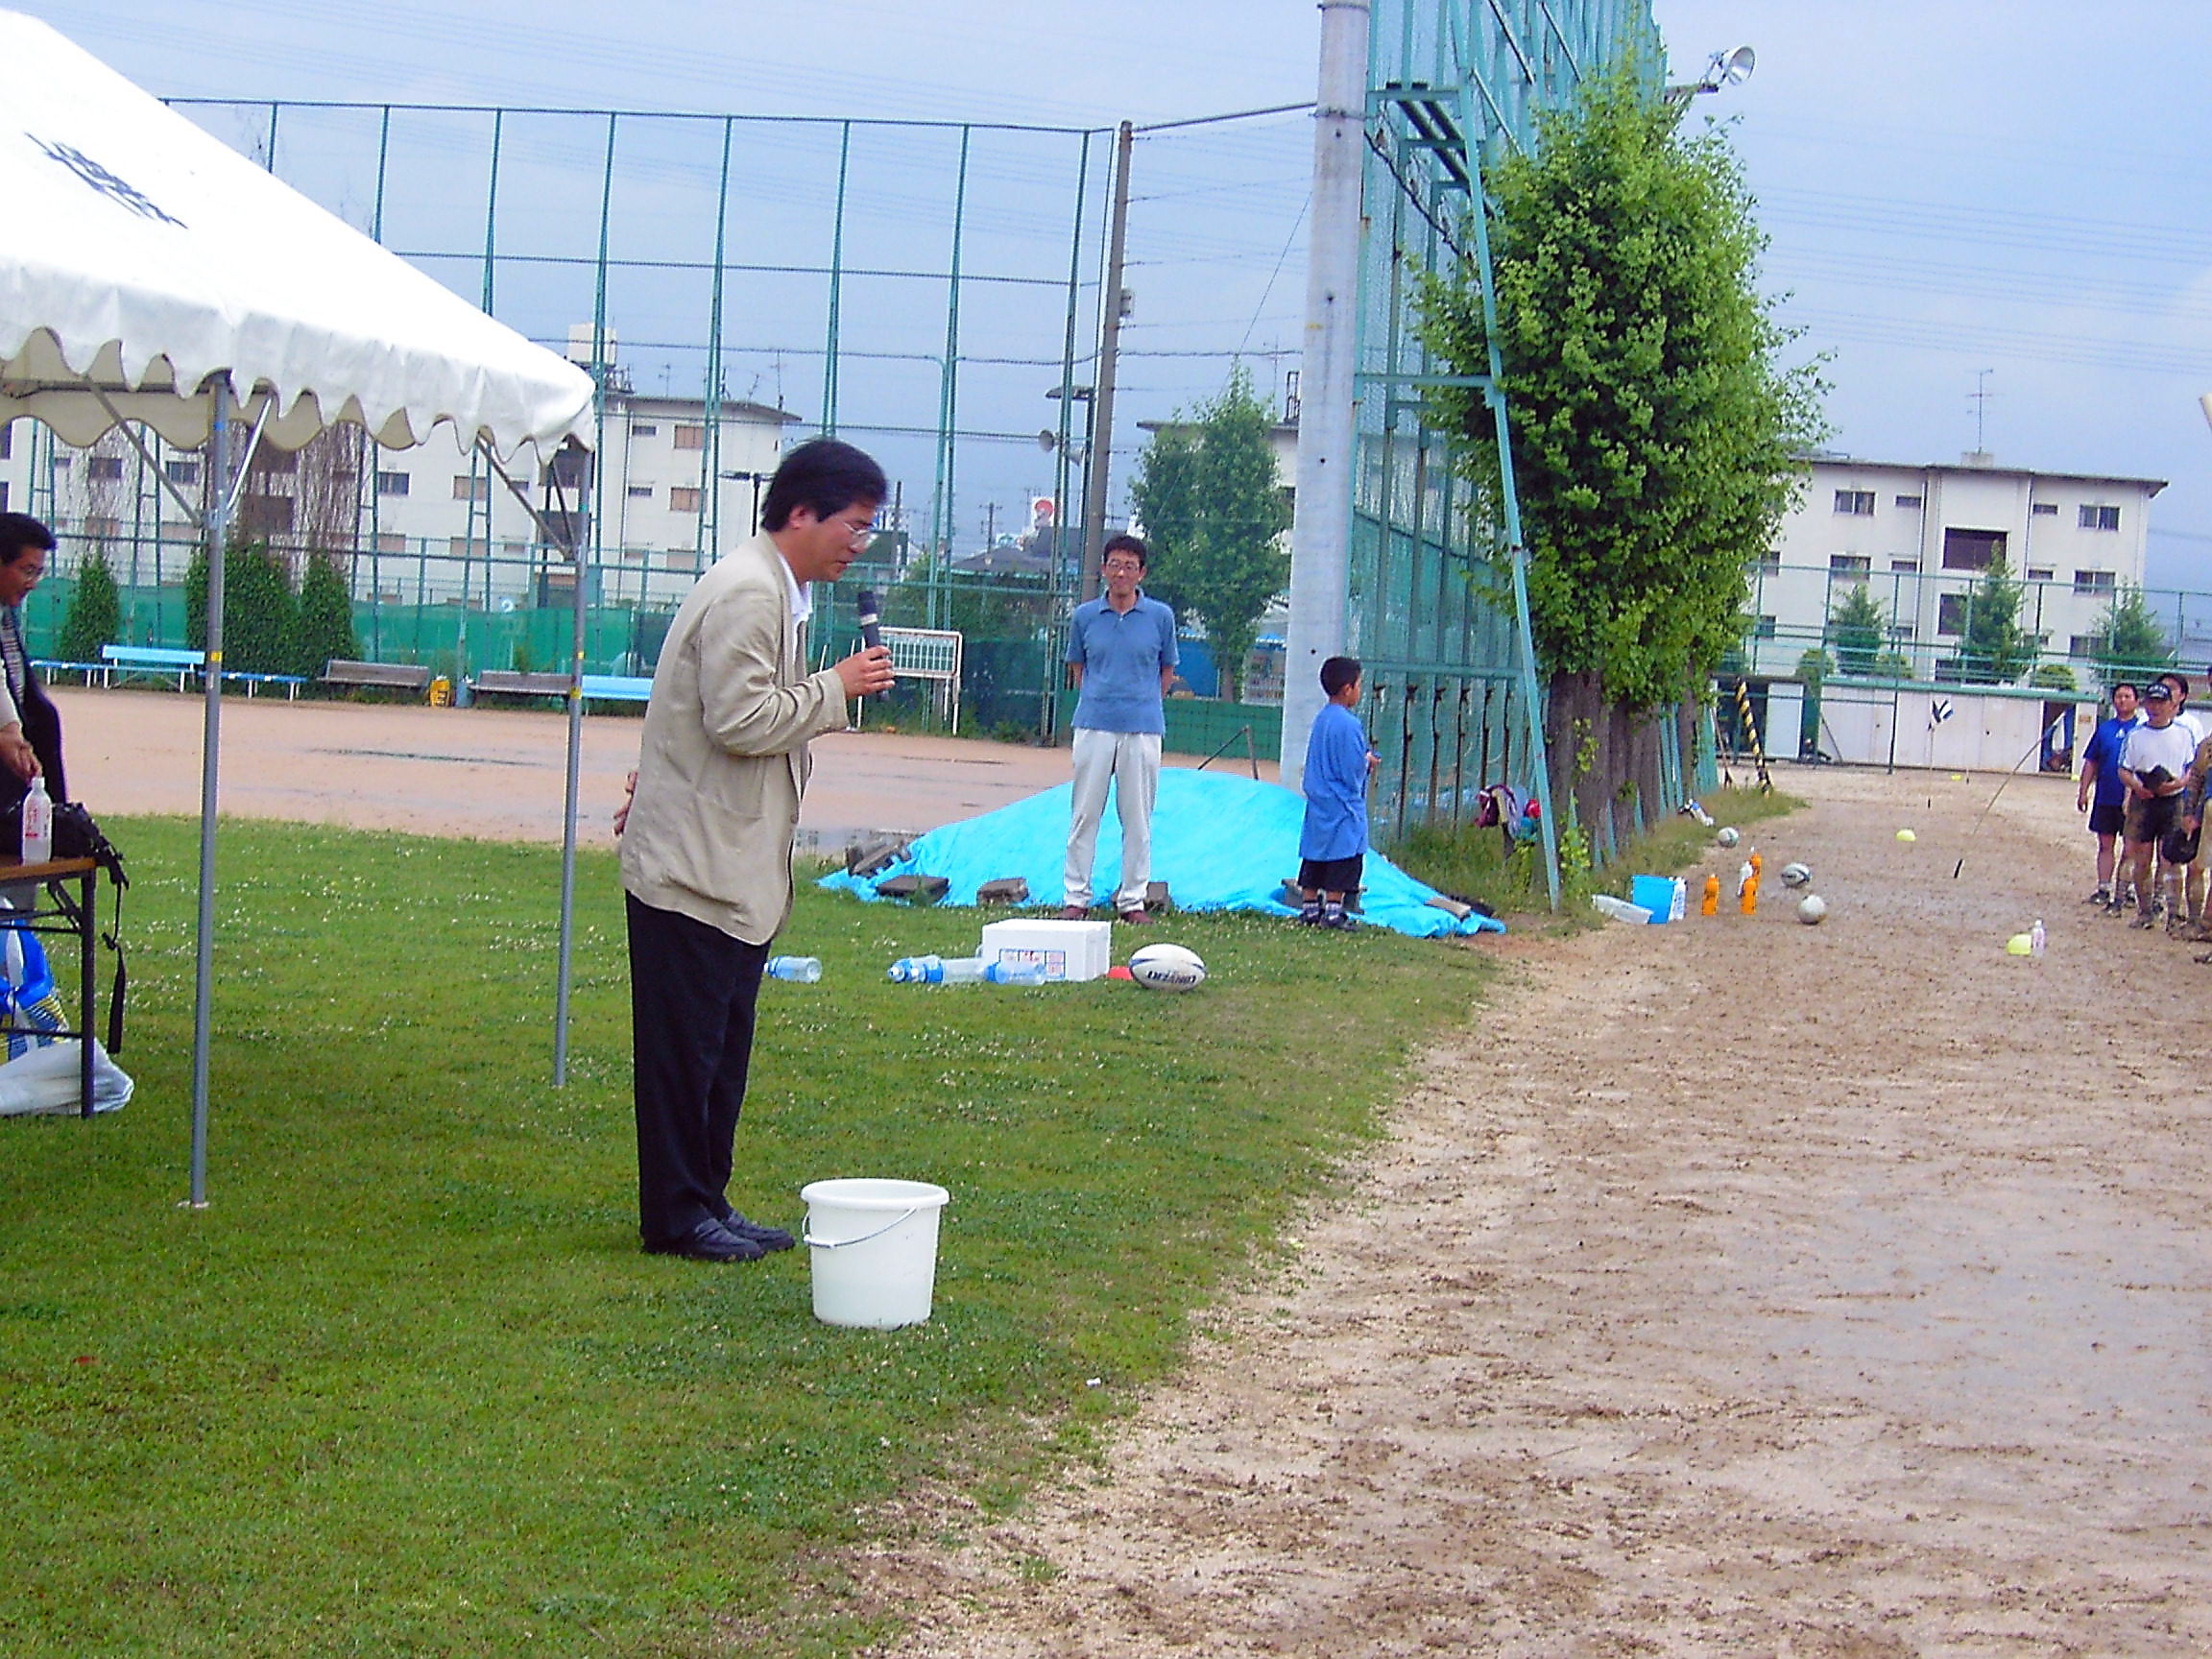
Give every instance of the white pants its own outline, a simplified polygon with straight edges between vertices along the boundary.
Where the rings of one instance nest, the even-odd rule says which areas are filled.
[[[1160,734],[1117,733],[1077,727],[1073,733],[1073,773],[1071,821],[1065,873],[1065,903],[1088,908],[1091,904],[1094,848],[1111,782],[1115,787],[1122,840],[1120,883],[1115,901],[1116,911],[1143,910],[1150,876],[1150,819],[1157,793],[1162,746]]]

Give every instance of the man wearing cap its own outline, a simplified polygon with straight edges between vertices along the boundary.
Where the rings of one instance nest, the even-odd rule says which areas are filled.
[[[2174,690],[2162,681],[2153,681],[2144,689],[2144,724],[2127,735],[2119,766],[2127,796],[2124,829],[2126,851],[2124,874],[2136,887],[2137,926],[2148,929],[2156,924],[2151,868],[2159,841],[2177,821],[2186,774],[2195,757],[2196,746],[2186,729],[2176,724]],[[2107,912],[2117,916],[2124,909],[2116,890]]]
[[[2113,685],[2109,693],[2113,714],[2100,722],[2084,749],[2078,793],[2078,810],[2088,813],[2088,829],[2098,837],[2097,886],[2087,902],[2107,906],[2115,896],[2112,890],[2117,860],[2117,841],[2124,826],[2126,790],[2120,775],[2121,751],[2127,735],[2141,723],[2138,689],[2132,683],[2121,682]]]

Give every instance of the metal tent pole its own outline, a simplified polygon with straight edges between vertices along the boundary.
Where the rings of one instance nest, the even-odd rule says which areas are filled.
[[[229,385],[226,374],[214,384],[212,424],[208,449],[207,579],[204,740],[196,940],[189,1205],[196,1209],[206,1207],[206,1186],[214,897],[224,606],[224,580],[230,502],[228,466]]]
[[[605,151],[591,349],[595,416],[594,450],[572,524],[581,518],[587,533],[569,538],[573,576],[571,661],[567,734],[553,1076],[554,1086],[565,1086],[572,975],[576,848],[580,795],[583,682],[587,639],[586,546],[597,549],[596,474],[605,442],[607,279],[612,193],[618,117],[610,111]]]
[[[847,119],[841,127],[837,182],[828,294],[826,352],[820,430],[827,436],[834,436],[837,429],[840,317],[843,270],[843,249],[848,189],[852,122]]]

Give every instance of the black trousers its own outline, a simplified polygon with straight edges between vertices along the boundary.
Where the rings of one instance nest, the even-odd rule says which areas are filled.
[[[733,1137],[745,1094],[758,989],[770,947],[746,944],[691,918],[645,904],[626,894],[634,1024],[635,1101],[638,1155],[640,1233],[647,1246],[677,1241],[701,1221],[730,1214],[726,1191],[733,1162]]]

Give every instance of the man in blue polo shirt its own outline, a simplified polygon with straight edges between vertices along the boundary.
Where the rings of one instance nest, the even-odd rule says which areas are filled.
[[[1123,923],[1142,925],[1149,878],[1150,819],[1156,794],[1165,724],[1163,701],[1177,665],[1176,621],[1169,606],[1142,595],[1140,585],[1147,565],[1146,545],[1133,535],[1110,539],[1103,550],[1104,595],[1077,608],[1072,618],[1067,659],[1080,695],[1074,715],[1071,823],[1066,862],[1064,920],[1082,920],[1090,911],[1096,833],[1110,784],[1115,786],[1122,836],[1121,877],[1113,904]]]
[[[2120,759],[2128,734],[2139,724],[2137,688],[2131,683],[2120,682],[2110,689],[2113,715],[2100,722],[2083,752],[2078,795],[2078,810],[2089,813],[2088,828],[2098,837],[2097,886],[2087,902],[2108,906],[2115,896],[2112,891],[2117,856],[2115,843],[2124,826],[2126,789],[2120,776]]]

